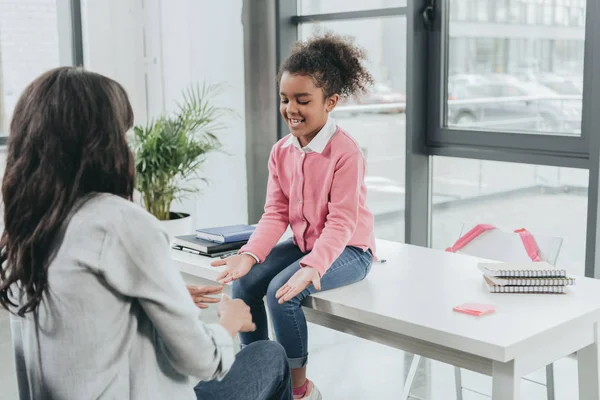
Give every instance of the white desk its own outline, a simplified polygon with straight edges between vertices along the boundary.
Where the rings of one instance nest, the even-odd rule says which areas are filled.
[[[378,256],[388,262],[374,264],[370,274],[364,281],[347,287],[315,294],[307,299],[304,305],[307,318],[310,322],[457,366],[493,376],[493,400],[519,399],[520,378],[574,352],[578,352],[579,390],[581,400],[600,400],[599,361],[600,280],[578,277],[577,284],[565,295],[493,294],[487,292],[475,258],[425,248],[378,240]],[[214,280],[220,270],[209,266],[211,259],[173,250],[173,257],[182,272],[206,280]],[[455,312],[452,307],[465,302],[493,303],[497,308],[495,313],[481,318]]]

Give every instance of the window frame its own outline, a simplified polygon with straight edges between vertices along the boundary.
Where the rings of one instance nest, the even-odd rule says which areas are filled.
[[[81,0],[56,0],[58,41],[59,61],[61,65],[83,66],[83,40],[82,27]],[[0,146],[6,146],[9,135],[2,135],[0,138]],[[4,72],[0,70],[0,75]],[[6,114],[2,116],[6,119]],[[0,96],[4,95],[0,92]],[[5,124],[8,125],[8,120]]]

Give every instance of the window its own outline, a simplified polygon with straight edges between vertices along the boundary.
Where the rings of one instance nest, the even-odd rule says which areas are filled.
[[[549,4],[544,4],[540,7],[543,7],[543,16],[542,23],[545,25],[551,25],[552,23],[552,6]]]
[[[561,237],[564,241],[556,264],[567,269],[570,273],[584,275],[587,213],[587,191],[589,174],[587,170],[511,163],[435,156],[433,162],[432,235],[432,247],[445,248],[453,244],[461,233],[478,223],[489,223],[507,231],[525,228],[538,235]]]
[[[526,23],[532,25],[537,23],[537,19],[536,15],[538,10],[535,4],[529,3],[528,5],[527,3],[526,14]]]
[[[580,27],[584,26],[585,22],[585,7],[579,6],[580,5],[575,5],[570,8],[570,25],[576,27]]]
[[[504,85],[506,91],[520,94],[501,98],[491,96],[487,98],[461,98],[455,95],[444,99],[445,109],[444,126],[453,128],[498,131],[515,131],[525,133],[538,133],[581,136],[582,104],[583,70],[584,44],[584,27],[572,25],[562,30],[548,30],[539,24],[550,24],[553,7],[556,12],[556,23],[568,24],[570,16],[578,17],[583,7],[566,7],[553,0],[541,0],[525,2],[515,0],[509,4],[512,24],[483,25],[479,22],[454,22],[451,17],[448,32],[447,52],[448,56],[447,83],[450,95],[453,79],[469,75],[471,80],[483,85]],[[455,15],[454,2],[449,1],[450,15]],[[574,14],[568,15],[568,9],[574,10]],[[513,23],[516,16],[520,23]],[[482,2],[479,6],[483,7],[486,3]]]
[[[568,12],[569,8],[562,5],[557,5],[555,9],[555,14],[556,24],[559,25],[568,25]]]
[[[406,120],[404,112],[406,105],[405,97],[406,89],[406,17],[389,17],[385,18],[320,23],[318,28],[353,36],[356,42],[367,51],[369,59],[368,69],[374,77],[375,83],[368,94],[359,98],[343,100],[332,115],[338,124],[357,140],[362,149],[367,161],[368,206],[375,215],[376,235],[381,238],[399,241],[404,241],[405,143]],[[317,25],[307,23],[299,26],[299,37],[303,40],[313,35]]]
[[[467,19],[468,17],[468,11],[469,5],[468,0],[456,0],[454,4],[455,9],[455,13],[451,16],[451,18],[455,18],[457,20],[463,21]]]
[[[16,102],[23,89],[36,77],[43,72],[59,65],[59,55],[57,21],[57,8],[55,0],[2,0],[0,4],[0,136],[7,136],[9,122]]]
[[[489,5],[491,11],[494,12],[494,22],[506,23],[507,19],[507,1],[509,0],[498,0],[500,1],[492,2],[493,3]]]
[[[481,21],[487,21],[490,19],[489,12],[489,5],[488,1],[484,0],[480,0],[473,4],[476,8],[476,20]]]
[[[361,0],[298,0],[298,15],[307,15],[331,13],[365,10],[407,6],[407,0],[371,0],[367,1]]]
[[[587,196],[594,200],[598,194],[596,161],[597,143],[593,138],[600,114],[594,112],[593,103],[597,98],[598,82],[591,78],[597,67],[595,58],[587,56],[586,79],[584,84],[584,53],[595,54],[598,32],[596,25],[586,24],[585,17],[598,17],[596,8],[585,9],[590,0],[441,0],[434,3],[439,16],[428,31],[421,25],[424,2],[401,11],[407,16],[378,17],[331,22],[329,16],[320,24],[337,32],[352,34],[366,49],[371,59],[370,69],[384,92],[406,91],[404,76],[407,62],[414,103],[407,101],[412,131],[406,132],[406,120],[403,113],[382,114],[374,109],[394,109],[395,104],[373,106],[365,99],[349,100],[335,112],[338,123],[356,137],[367,157],[368,202],[376,217],[376,235],[381,238],[404,241],[405,220],[409,221],[406,242],[423,246],[431,243],[441,249],[455,241],[459,233],[449,221],[468,224],[491,222],[506,230],[524,226],[539,234],[559,236],[565,240],[559,262],[576,273],[583,273],[585,261],[588,275],[600,276],[600,268],[595,270],[597,218],[587,218]],[[358,1],[304,1],[299,9],[308,14],[307,4],[312,3],[315,13],[397,6],[393,0],[383,0],[358,7]],[[297,18],[301,38],[307,38],[314,27],[307,19]],[[592,235],[586,261],[586,228]],[[583,84],[590,102],[583,105]],[[404,37],[405,21],[413,22]],[[357,14],[335,16],[339,18],[357,18]],[[582,133],[582,112],[585,107],[586,117]],[[432,212],[432,225],[428,226],[430,208]],[[413,51],[406,55],[406,42]]]

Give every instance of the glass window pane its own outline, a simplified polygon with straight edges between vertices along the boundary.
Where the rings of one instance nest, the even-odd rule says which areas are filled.
[[[487,1],[485,0],[480,0],[476,3],[473,4],[476,8],[476,20],[481,21],[488,21],[489,19],[489,5]]]
[[[551,25],[552,23],[552,6],[547,4],[543,6],[543,23],[546,25]]]
[[[468,17],[468,9],[469,7],[468,0],[456,0],[454,7],[455,7],[455,11],[456,19],[459,20],[466,20]]]
[[[405,131],[406,55],[406,17],[389,17],[385,18],[319,23],[318,27],[322,30],[330,30],[340,34],[353,36],[357,44],[366,50],[369,60],[367,67],[375,79],[375,83],[368,94],[362,97],[343,100],[334,111],[332,116],[340,126],[356,139],[363,151],[367,162],[368,205],[375,216],[375,229],[377,237],[399,241],[404,241],[405,163]],[[315,24],[300,24],[299,37],[304,40],[314,34]]]
[[[8,133],[8,127],[15,104],[20,94],[27,84],[44,71],[59,65],[58,34],[57,27],[56,0],[2,0],[0,4],[0,135],[5,137]]]
[[[298,0],[298,15],[306,15],[332,13],[365,10],[398,7],[403,7],[407,6],[407,0],[371,0],[367,1],[363,0]]]
[[[508,13],[507,6],[507,0],[496,0],[498,1],[492,3],[492,9],[491,9],[494,13],[494,22],[503,22],[503,23],[507,22],[507,17]]]
[[[449,1],[450,20],[447,44],[448,54],[448,69],[447,74],[448,98],[444,100],[445,106],[444,125],[451,128],[499,131],[514,131],[526,133],[546,133],[580,136],[581,130],[584,43],[585,34],[582,17],[585,13],[585,4],[566,6],[555,0],[526,1],[513,0],[509,4],[509,21],[503,21],[497,17],[495,25],[486,24],[482,14],[478,20],[464,21],[453,1]],[[490,86],[500,86],[511,87],[519,96],[490,97],[482,98],[473,92],[494,91]],[[460,97],[456,95],[457,82],[462,85]],[[562,29],[548,29],[548,25],[560,27]],[[480,8],[488,3],[481,2]]]
[[[490,223],[506,231],[513,231],[520,228],[526,228],[535,235],[561,237],[563,241],[557,264],[576,274],[584,275],[586,231],[587,216],[588,170],[444,157],[434,155],[433,164],[432,243],[434,248],[447,248],[457,240],[462,230],[467,231],[477,223]]]

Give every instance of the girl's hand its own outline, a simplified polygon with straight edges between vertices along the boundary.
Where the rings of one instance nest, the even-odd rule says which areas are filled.
[[[276,294],[279,304],[286,302],[293,298],[313,283],[316,290],[320,290],[321,288],[319,275],[317,270],[309,266],[305,266],[298,271],[278,290]]]
[[[211,265],[216,267],[226,265],[226,269],[216,278],[218,282],[223,285],[245,276],[256,262],[256,261],[252,256],[243,254],[241,255],[236,255],[220,260],[212,262]]]

